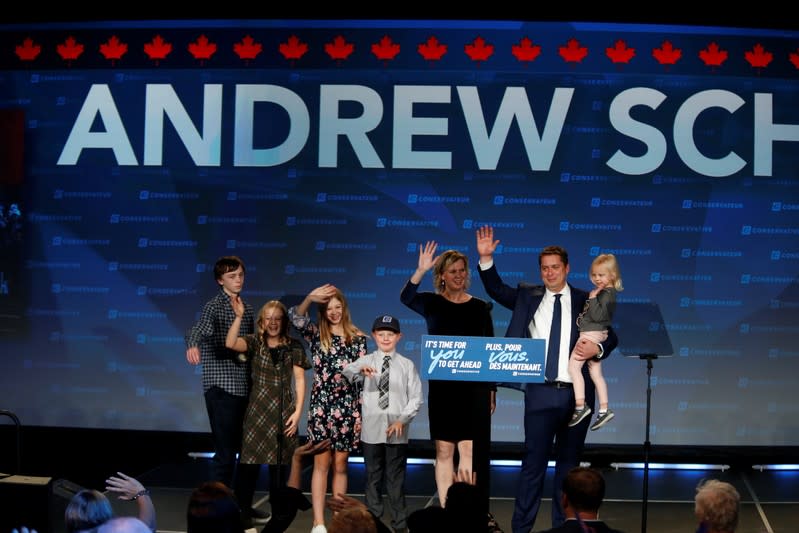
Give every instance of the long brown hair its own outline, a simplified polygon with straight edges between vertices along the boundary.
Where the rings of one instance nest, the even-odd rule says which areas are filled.
[[[319,320],[318,318],[320,340],[323,350],[327,352],[330,348],[332,341],[332,333],[330,325],[327,319],[326,312],[329,304],[332,299],[336,299],[340,301],[342,305],[342,316],[341,323],[343,330],[345,344],[350,345],[354,337],[363,334],[359,328],[353,324],[348,304],[342,292],[337,288],[335,294],[326,302],[319,304],[318,307]]]

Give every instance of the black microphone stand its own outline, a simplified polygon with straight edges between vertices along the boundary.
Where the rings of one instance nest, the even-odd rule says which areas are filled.
[[[284,422],[283,418],[284,404],[284,383],[283,368],[285,365],[285,356],[288,350],[278,347],[280,354],[279,364],[275,365],[279,380],[278,424],[277,439],[277,459],[276,472],[277,478],[276,483],[271,484],[274,487],[281,487],[284,485],[283,476],[283,434]]]
[[[626,343],[619,348],[628,357],[647,361],[646,411],[644,453],[644,467],[642,501],[642,516],[641,533],[646,533],[647,525],[649,481],[649,467],[651,447],[650,441],[652,378],[653,360],[662,357],[669,357],[673,350],[666,326],[658,305],[654,301],[644,303],[619,303],[614,314],[614,320],[618,322],[618,327],[614,324],[614,328],[618,333],[619,341]]]
[[[21,424],[19,419],[13,412],[6,410],[0,409],[0,415],[7,416],[12,419],[16,427],[15,429],[16,435],[16,469],[15,474],[21,474]]]
[[[647,529],[648,486],[650,450],[651,450],[650,433],[651,407],[651,377],[653,365],[652,361],[658,357],[656,354],[639,354],[639,358],[647,361],[646,417],[644,451],[644,470],[642,500],[642,522],[641,529],[642,533],[646,533]]]

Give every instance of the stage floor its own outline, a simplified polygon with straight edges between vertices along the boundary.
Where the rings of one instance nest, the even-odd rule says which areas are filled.
[[[664,470],[649,468],[647,502],[643,502],[644,470],[602,467],[607,484],[606,500],[600,511],[601,518],[614,527],[625,532],[680,533],[695,531],[696,523],[693,512],[693,500],[696,486],[701,479],[714,478],[732,483],[740,493],[742,500],[740,521],[737,533],[796,533],[799,516],[799,471],[721,470]],[[185,532],[185,510],[191,490],[209,477],[210,467],[209,460],[188,458],[184,463],[163,465],[135,476],[151,491],[157,511],[159,532],[168,533]],[[493,466],[491,470],[491,511],[504,531],[509,532],[518,472],[518,466]],[[406,485],[408,506],[411,511],[437,503],[432,464],[409,464]],[[363,464],[351,463],[348,494],[362,499],[365,474]],[[288,532],[309,533],[312,523],[311,511],[299,512]],[[258,507],[269,511],[267,487],[267,469],[263,467],[255,502]],[[551,499],[544,499],[533,531],[549,528]],[[136,514],[135,504],[114,500],[115,511],[121,515]],[[307,495],[310,484],[310,466],[303,473],[304,487]],[[549,468],[547,484],[551,484],[553,469]],[[390,517],[384,517],[388,525]]]

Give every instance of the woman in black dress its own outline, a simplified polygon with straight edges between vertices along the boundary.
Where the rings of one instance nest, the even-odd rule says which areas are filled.
[[[495,408],[496,384],[483,382],[428,380],[428,411],[430,434],[435,444],[435,476],[440,504],[444,508],[448,487],[452,485],[455,472],[455,449],[458,453],[458,472],[470,476],[475,471],[477,483],[485,497],[485,511],[488,512],[488,454],[490,443],[490,418]],[[434,257],[438,243],[428,241],[419,253],[418,267],[402,290],[401,302],[424,317],[429,335],[464,336],[494,336],[490,303],[466,293],[470,282],[467,257],[454,249]],[[426,272],[432,269],[435,292],[418,292],[419,285]]]

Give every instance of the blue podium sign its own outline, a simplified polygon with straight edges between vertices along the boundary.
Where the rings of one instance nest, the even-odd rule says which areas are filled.
[[[423,379],[499,382],[512,382],[527,383],[544,382],[545,341],[541,339],[422,335],[422,346],[421,373]]]

